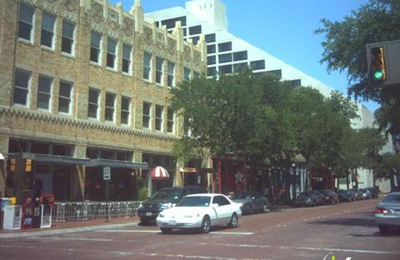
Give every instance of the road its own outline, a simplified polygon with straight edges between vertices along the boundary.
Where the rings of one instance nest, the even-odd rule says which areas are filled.
[[[381,235],[375,226],[373,216],[373,212],[378,200],[367,200],[355,202],[309,208],[297,208],[243,216],[239,221],[239,227],[235,229],[227,228],[214,229],[208,234],[199,234],[191,232],[174,232],[168,235],[162,234],[156,226],[140,226],[136,225],[128,228],[43,236],[12,239],[1,239],[0,244],[0,254],[2,259],[120,259],[190,259],[221,260],[257,259],[272,260],[294,259],[298,260],[323,259],[327,254],[332,253],[336,255],[336,260],[346,259],[391,260],[400,260],[400,234],[399,230],[394,230],[388,235]]]

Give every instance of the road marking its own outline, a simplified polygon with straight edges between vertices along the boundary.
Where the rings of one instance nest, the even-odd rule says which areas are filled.
[[[108,230],[97,230],[94,232],[116,233],[160,233],[160,230],[112,230],[106,229]]]
[[[159,233],[162,231],[158,230],[98,230],[96,232],[116,233]],[[252,235],[255,233],[251,232],[243,232],[229,231],[223,232],[225,231],[212,231],[208,234],[228,235]]]
[[[65,240],[82,241],[87,241],[104,242],[112,242],[115,240],[113,239],[104,239],[86,238],[66,238],[48,237],[30,237],[36,239],[49,240],[47,239],[54,240]]]

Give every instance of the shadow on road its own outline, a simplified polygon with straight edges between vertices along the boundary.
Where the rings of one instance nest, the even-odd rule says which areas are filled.
[[[350,218],[338,218],[336,219],[329,219],[314,221],[308,223],[312,224],[329,225],[335,225],[354,226],[358,226],[367,227],[376,226],[375,223],[374,219],[370,219]]]

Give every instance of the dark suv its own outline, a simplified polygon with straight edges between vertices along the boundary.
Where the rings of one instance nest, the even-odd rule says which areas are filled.
[[[137,210],[138,215],[140,218],[140,224],[145,225],[151,223],[149,222],[154,222],[159,213],[163,210],[174,206],[178,202],[185,196],[189,194],[202,193],[207,193],[207,190],[204,188],[196,186],[188,186],[184,187],[176,187],[164,188],[158,191],[146,201],[142,202],[141,206]]]

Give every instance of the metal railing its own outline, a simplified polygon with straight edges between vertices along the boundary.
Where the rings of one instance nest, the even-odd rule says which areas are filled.
[[[112,202],[108,202],[108,213],[107,212],[107,202],[89,202],[57,202],[54,204],[54,208],[52,212],[52,219],[57,222],[86,220],[99,219],[103,218],[106,219],[108,214],[109,219],[110,218],[125,217],[136,216],[137,210],[141,203],[140,201],[132,201]]]

